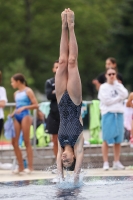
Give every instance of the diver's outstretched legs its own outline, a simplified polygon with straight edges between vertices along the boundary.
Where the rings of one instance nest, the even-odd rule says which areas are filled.
[[[67,20],[69,32],[69,50],[68,67],[68,75],[67,90],[73,102],[77,105],[79,105],[81,103],[82,99],[82,90],[80,77],[78,69],[78,64],[77,60],[78,56],[78,47],[74,30],[74,12],[69,9],[67,11]]]
[[[56,95],[58,103],[59,103],[60,100],[63,94],[67,88],[68,71],[68,33],[67,16],[67,9],[66,9],[62,12],[61,16],[62,20],[62,29],[60,45],[60,49],[59,64],[56,74],[55,81],[55,85]]]

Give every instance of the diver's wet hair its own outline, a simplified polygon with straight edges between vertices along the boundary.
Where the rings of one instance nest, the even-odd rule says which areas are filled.
[[[68,171],[74,171],[76,162],[76,161],[75,157],[74,160],[71,166],[68,167],[64,167],[64,169],[66,169]]]

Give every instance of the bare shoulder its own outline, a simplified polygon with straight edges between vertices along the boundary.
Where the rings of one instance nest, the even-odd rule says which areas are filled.
[[[127,108],[128,107],[132,107],[133,94],[133,93],[132,91],[129,95],[127,102],[126,103]]]
[[[132,92],[129,94],[128,101],[132,101],[133,99],[133,92]]]
[[[29,93],[33,93],[33,90],[31,88],[27,87],[26,88],[26,92]]]
[[[129,94],[129,98],[132,98],[133,100],[133,92],[132,92]]]
[[[32,89],[28,87],[26,87],[26,92],[29,97],[33,97],[34,95],[34,93]]]
[[[133,99],[133,92],[131,92],[128,97],[128,101],[132,101]]]

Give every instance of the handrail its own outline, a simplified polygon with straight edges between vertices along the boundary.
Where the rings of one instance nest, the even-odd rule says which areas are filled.
[[[12,106],[16,106],[16,103],[14,102],[10,102],[12,103],[6,103],[7,108],[8,107]]]
[[[8,107],[17,105],[16,104],[15,102],[9,102],[11,103],[6,103],[7,108]],[[91,104],[92,102],[93,101],[89,101],[83,100],[83,103]],[[44,103],[42,102],[40,103],[38,104],[40,105],[42,103]],[[46,101],[44,102],[49,102],[50,101]]]
[[[33,121],[34,133],[33,148],[34,153],[38,156],[37,157],[41,158],[41,159],[45,157],[41,156],[40,156],[36,150],[37,149],[36,144],[36,123],[37,115],[37,111],[35,108],[33,111]],[[16,103],[14,102],[10,102],[5,104],[7,105],[4,107],[10,107],[10,113],[12,111],[12,107],[15,107],[16,105]],[[92,103],[92,101],[87,101],[83,100],[83,103],[89,104],[88,105]],[[44,103],[42,102],[40,103],[38,104],[40,105],[42,103]],[[47,101],[46,101],[45,102],[49,102]]]

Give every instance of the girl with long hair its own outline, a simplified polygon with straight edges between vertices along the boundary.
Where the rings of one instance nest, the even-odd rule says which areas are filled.
[[[37,109],[38,107],[38,103],[34,94],[31,88],[27,87],[27,85],[24,75],[19,73],[14,75],[13,75],[11,79],[11,84],[14,89],[19,89],[14,93],[14,97],[16,104],[16,108],[12,114],[10,115],[15,118],[14,119],[15,137],[16,138],[12,138],[12,142],[19,166],[19,168],[18,169],[13,171],[13,173],[20,173],[24,171],[28,173],[30,173],[33,169],[33,155],[32,148],[30,142],[30,128],[32,121],[29,110]],[[19,147],[19,140],[20,132],[22,129],[24,141],[27,153],[28,164],[28,168],[26,169],[24,169],[23,159],[22,156],[21,151]]]

